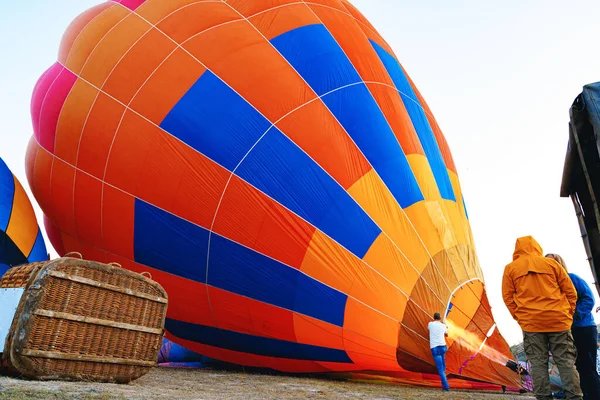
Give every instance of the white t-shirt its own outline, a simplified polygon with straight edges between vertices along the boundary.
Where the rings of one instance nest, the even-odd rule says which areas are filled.
[[[439,321],[433,321],[428,324],[428,329],[430,333],[430,348],[434,348],[440,346],[446,346],[445,335],[447,332],[447,326],[443,323]]]

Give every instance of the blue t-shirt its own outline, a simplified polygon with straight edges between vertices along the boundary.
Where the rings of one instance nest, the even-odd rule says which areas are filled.
[[[587,283],[582,278],[575,274],[569,273],[571,279],[576,290],[578,297],[576,305],[576,308],[573,320],[573,327],[584,327],[595,326],[595,322],[592,313],[595,302],[592,291]]]

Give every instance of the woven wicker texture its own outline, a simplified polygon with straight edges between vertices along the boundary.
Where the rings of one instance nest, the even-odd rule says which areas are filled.
[[[0,281],[0,288],[18,288],[25,287],[31,275],[38,271],[43,265],[47,264],[47,262],[38,262],[34,263],[16,267],[10,268],[2,277]]]
[[[128,382],[145,374],[155,364],[161,344],[167,303],[165,291],[156,283],[138,274],[113,266],[69,258],[63,258],[29,269],[30,273],[38,268],[36,278],[29,280],[10,334],[12,340],[9,360],[18,371],[27,377],[45,379],[73,379],[118,382]],[[27,282],[25,266],[22,271],[16,271],[9,277],[11,284]]]

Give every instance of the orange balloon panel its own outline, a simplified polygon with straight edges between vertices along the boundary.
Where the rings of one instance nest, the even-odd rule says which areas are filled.
[[[460,367],[486,340],[485,295],[458,179],[448,146],[429,110],[388,45],[361,14],[345,0],[325,0],[302,2],[287,0],[202,1],[126,0],[108,2],[84,13],[66,30],[58,61],[39,80],[32,99],[34,136],[27,160],[32,188],[46,215],[48,234],[59,253],[77,250],[89,258],[116,261],[134,271],[149,271],[169,291],[170,302],[166,327],[172,340],[218,360],[291,372],[375,371],[381,375],[413,372],[422,377],[433,365],[426,326],[434,312],[446,312],[453,327],[471,333],[471,346],[453,346],[448,371],[465,377],[518,386],[518,379],[507,367],[492,368],[493,360],[483,360],[489,371]]]

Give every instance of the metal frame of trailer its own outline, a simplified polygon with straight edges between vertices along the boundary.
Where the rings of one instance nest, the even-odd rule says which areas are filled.
[[[561,188],[561,197],[570,197],[574,205],[588,259],[594,278],[596,289],[600,295],[600,285],[598,277],[600,276],[600,209],[598,203],[600,196],[600,82],[584,86],[583,92],[576,98],[570,110],[569,137],[569,143],[565,163]]]

